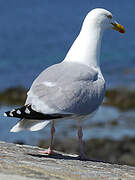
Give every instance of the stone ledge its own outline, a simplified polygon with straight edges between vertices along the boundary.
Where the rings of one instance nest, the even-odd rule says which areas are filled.
[[[0,179],[13,180],[37,179],[56,180],[61,180],[65,179],[72,180],[102,180],[135,180],[135,167],[127,166],[123,166],[119,165],[100,162],[95,162],[91,160],[87,161],[80,161],[76,155],[62,154],[58,156],[50,156],[42,155],[38,154],[38,150],[42,150],[40,148],[31,146],[22,145],[18,145],[10,143],[0,142],[0,148],[1,152],[0,157]]]

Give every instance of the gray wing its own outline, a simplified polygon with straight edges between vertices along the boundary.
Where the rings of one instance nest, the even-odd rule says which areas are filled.
[[[100,77],[98,71],[83,65],[73,63],[69,63],[63,62],[62,63],[51,66],[41,73],[33,83],[28,93],[28,98],[27,96],[26,104],[31,104],[33,109],[39,112],[46,114],[60,113],[79,114],[77,115],[84,114],[88,114],[96,110],[103,100],[105,88],[104,87],[104,79]]]

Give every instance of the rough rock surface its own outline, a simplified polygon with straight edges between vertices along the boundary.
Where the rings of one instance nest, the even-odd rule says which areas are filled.
[[[38,150],[42,150],[40,148],[31,146],[10,144],[10,143],[0,142],[0,151],[1,149],[0,158],[0,179],[13,180],[37,179],[54,180],[64,180],[62,179],[71,180],[69,179],[76,180],[82,180],[80,179],[89,180],[126,180],[135,180],[135,167],[127,166],[123,166],[114,164],[110,164],[102,162],[96,162],[92,160],[82,161],[78,159],[77,155],[62,154],[55,156],[48,156],[39,154]]]

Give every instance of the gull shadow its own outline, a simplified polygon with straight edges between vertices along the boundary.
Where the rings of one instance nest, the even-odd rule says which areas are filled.
[[[36,153],[38,154],[34,153],[25,153],[28,155],[39,158],[45,158],[56,159],[71,160],[75,160],[86,161],[97,162],[106,163],[110,163],[110,164],[112,163],[101,160],[86,158],[88,159],[81,159],[80,156],[74,157],[70,155],[64,155],[59,153],[56,155],[50,155],[40,154]]]
[[[49,158],[53,159],[51,158],[55,159],[59,159],[72,160],[79,160],[79,157],[73,157],[69,155],[64,155],[59,153],[56,155],[52,155],[40,154],[36,153],[38,154],[30,153],[28,153],[26,154],[34,157],[43,158]]]

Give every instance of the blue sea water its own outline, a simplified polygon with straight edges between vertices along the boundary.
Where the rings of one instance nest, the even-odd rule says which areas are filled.
[[[116,21],[125,26],[126,32],[124,35],[112,30],[105,32],[102,43],[101,60],[101,68],[107,83],[107,88],[119,87],[122,86],[130,88],[133,90],[135,89],[135,34],[134,36],[135,28],[135,1],[133,0],[128,1],[124,0],[109,0],[111,1],[103,0],[59,0],[55,1],[45,0],[31,0],[27,1],[9,0],[0,0],[0,86],[0,91],[12,86],[22,85],[29,89],[33,81],[41,71],[52,64],[60,62],[65,56],[68,50],[79,33],[83,19],[90,10],[97,7],[102,7],[112,12]],[[85,137],[89,138],[96,137],[109,137],[117,139],[127,135],[134,136],[135,113],[131,112],[127,116],[125,113],[121,114],[117,109],[101,107],[94,119],[94,122],[98,121],[102,122],[103,121],[119,119],[119,126],[113,128],[108,124],[99,128],[93,126],[89,129],[85,128]],[[17,134],[9,133],[9,130],[15,122],[3,117],[0,122],[1,131],[0,136],[0,140],[4,140],[12,142],[20,139],[25,141],[27,143],[35,144],[44,134],[47,138],[49,135],[49,128],[35,133],[21,133]],[[65,129],[64,127],[66,122],[64,124],[58,123],[59,133],[60,135]],[[12,107],[2,107],[0,110],[0,115],[6,110]],[[102,115],[107,111],[109,115],[106,117]],[[71,126],[73,122],[68,122],[67,127]],[[131,119],[132,125],[129,127],[129,119]],[[70,131],[70,135],[76,133]],[[90,121],[89,128],[92,125]]]
[[[11,86],[22,85],[29,88],[32,82],[39,73],[48,66],[59,62],[63,59],[79,32],[83,20],[86,14],[92,9],[98,7],[106,8],[112,12],[116,20],[126,27],[126,34],[121,34],[113,31],[106,31],[102,42],[101,65],[102,70],[106,80],[108,88],[125,85],[130,87],[134,87],[135,61],[135,34],[134,36],[135,26],[134,20],[135,14],[135,1],[131,0],[130,1],[122,0],[117,1],[97,0],[60,0],[56,1],[42,0],[31,0],[27,1],[9,0],[0,0],[0,85],[1,83],[0,90],[4,89]]]

